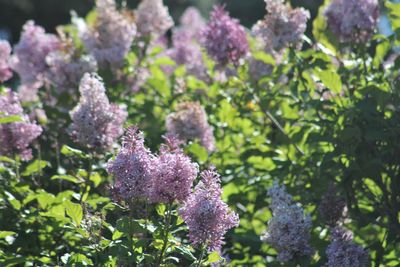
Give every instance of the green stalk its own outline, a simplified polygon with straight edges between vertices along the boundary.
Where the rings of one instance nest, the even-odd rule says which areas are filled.
[[[164,255],[166,250],[168,246],[168,236],[170,231],[171,221],[171,215],[172,203],[169,203],[167,207],[167,210],[165,218],[165,226],[164,233],[163,246],[160,253],[159,257],[155,266],[159,267],[162,264]]]
[[[196,267],[201,267],[202,263],[205,253],[205,246],[203,245],[202,247],[200,256],[197,263]]]

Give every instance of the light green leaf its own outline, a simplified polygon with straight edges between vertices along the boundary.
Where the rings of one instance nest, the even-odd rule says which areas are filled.
[[[208,257],[206,261],[206,263],[215,263],[224,259],[219,255],[220,254],[216,251],[212,252],[212,253],[208,255]]]
[[[22,176],[30,176],[30,175],[42,172],[42,170],[48,166],[50,166],[50,163],[46,161],[40,160],[35,160],[35,161],[28,165],[22,174]]]
[[[342,83],[341,79],[339,75],[336,71],[332,69],[322,70],[318,68],[317,68],[314,73],[321,81],[326,87],[330,89],[334,92],[338,94],[341,92],[342,88]]]
[[[76,184],[84,182],[80,180],[76,177],[69,175],[55,175],[51,177],[51,180],[62,180],[71,182]]]
[[[61,153],[66,156],[82,158],[86,158],[88,157],[83,151],[73,148],[70,147],[66,145],[62,145],[64,146],[61,149]]]
[[[70,201],[66,201],[65,203],[64,201],[64,205],[67,215],[72,219],[76,226],[79,226],[81,222],[83,217],[83,213],[82,208],[80,204],[76,204]]]
[[[22,116],[16,115],[10,115],[12,116],[0,117],[0,124],[4,124],[8,123],[19,122],[23,121],[21,117]]]

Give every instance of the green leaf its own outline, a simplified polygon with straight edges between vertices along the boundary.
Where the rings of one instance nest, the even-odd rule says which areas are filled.
[[[64,201],[64,205],[67,215],[72,219],[76,226],[79,226],[81,222],[83,217],[83,213],[82,208],[80,204],[76,204],[70,201],[66,201],[65,203]]]
[[[22,176],[30,176],[30,175],[42,172],[43,169],[51,165],[50,164],[50,163],[46,161],[40,160],[35,160],[35,161],[28,165],[22,174]]]
[[[21,117],[22,116],[16,115],[10,115],[12,116],[0,117],[0,124],[4,124],[16,122],[20,122],[23,121]]]
[[[326,87],[330,89],[334,92],[338,94],[341,92],[342,88],[342,83],[341,79],[339,75],[336,71],[332,69],[322,70],[318,68],[316,68],[314,73],[321,81]]]
[[[182,246],[177,246],[176,249],[178,252],[180,254],[186,258],[187,259],[191,261],[196,261],[196,258],[189,249],[189,248]]]
[[[82,151],[74,148],[72,148],[66,145],[63,145],[62,149],[61,147],[61,153],[66,156],[73,157],[81,158],[85,158],[89,157]]]
[[[276,63],[275,59],[269,54],[266,53],[262,51],[257,51],[252,54],[254,59],[264,62],[265,64],[272,65],[274,66]]]
[[[0,239],[3,239],[9,236],[12,236],[17,234],[16,232],[10,231],[0,231]]]
[[[400,3],[394,3],[389,1],[385,1],[385,7],[387,8],[388,12],[387,11],[392,27],[393,31],[395,31],[400,28]]]
[[[85,181],[82,181],[76,177],[69,175],[55,175],[51,177],[51,180],[62,180],[71,182],[77,184],[84,182]]]
[[[215,251],[210,254],[209,254],[207,259],[206,262],[207,263],[212,264],[210,263],[215,263],[224,259],[219,255],[220,254],[216,251]]]

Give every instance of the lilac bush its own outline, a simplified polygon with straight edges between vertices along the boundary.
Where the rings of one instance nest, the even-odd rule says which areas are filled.
[[[10,62],[11,48],[10,44],[6,41],[0,40],[0,82],[4,82],[10,79],[13,75],[12,71],[10,67]]]

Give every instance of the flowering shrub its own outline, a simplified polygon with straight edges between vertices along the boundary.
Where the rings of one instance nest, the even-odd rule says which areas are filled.
[[[0,40],[0,266],[326,266],[333,267],[400,266],[400,79],[398,53],[400,22],[400,5],[389,1],[359,0],[326,0],[315,19],[305,8],[291,6],[287,0],[266,0],[265,17],[247,30],[221,6],[214,7],[208,17],[191,6],[175,24],[162,0],[143,0],[134,11],[111,0],[96,0],[94,10],[83,19],[73,13],[71,23],[57,28],[57,34],[48,33],[33,21],[25,22],[19,41],[14,46]],[[386,14],[392,25],[394,34],[385,36],[376,33],[380,14]]]

